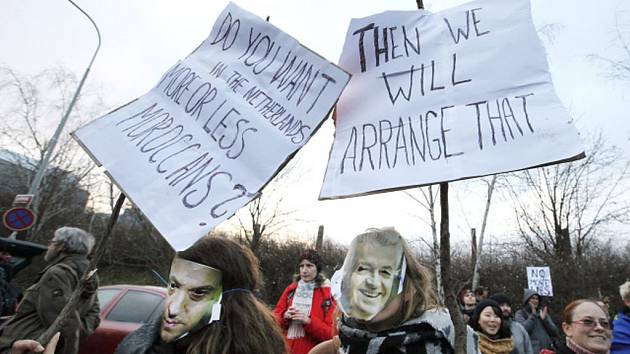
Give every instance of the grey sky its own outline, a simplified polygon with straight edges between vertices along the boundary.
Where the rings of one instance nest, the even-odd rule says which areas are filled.
[[[584,1],[580,0],[532,0],[533,17],[537,27],[553,24],[550,37],[544,40],[556,89],[562,101],[578,120],[577,126],[583,135],[602,130],[611,142],[628,150],[629,125],[626,112],[630,83],[611,80],[605,77],[605,66],[587,58],[591,54],[613,57],[622,55],[616,40],[616,20],[630,30],[630,2],[621,0]],[[114,108],[143,94],[153,86],[168,67],[191,52],[209,33],[215,19],[228,1],[173,1],[131,0],[91,1],[84,0],[76,2],[94,18],[102,31],[103,45],[88,82],[102,84],[108,103]],[[66,1],[5,0],[0,3],[0,63],[23,73],[35,73],[52,65],[60,64],[81,75],[95,47],[95,34],[88,21]],[[316,202],[334,132],[328,121],[299,154],[301,167],[300,184],[288,189],[288,203],[302,210],[297,230],[305,236],[313,237],[319,224],[325,225],[328,237],[347,242],[356,234],[368,227],[394,225],[406,236],[428,235],[428,229],[411,215],[423,212],[400,192],[338,201]],[[317,1],[291,0],[264,1],[236,1],[240,6],[262,17],[269,16],[272,23],[331,61],[336,62],[340,54],[347,26],[352,17],[361,17],[388,10],[414,10],[416,1],[335,1],[329,0]],[[463,206],[454,205],[453,210],[459,215],[452,231],[455,237],[467,237],[467,227],[480,225],[480,214],[465,205],[480,205],[483,196],[462,183],[455,183],[452,204],[461,202]],[[425,0],[428,10],[437,11],[466,1]],[[495,218],[487,232],[499,236],[508,225],[504,218]]]

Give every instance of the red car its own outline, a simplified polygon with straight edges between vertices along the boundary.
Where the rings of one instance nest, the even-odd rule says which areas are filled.
[[[112,354],[118,345],[126,335],[134,331],[154,316],[163,311],[164,300],[167,294],[165,288],[152,286],[121,285],[98,287],[98,298],[101,309],[100,313],[101,323],[94,333],[87,338],[81,345],[79,354]]]

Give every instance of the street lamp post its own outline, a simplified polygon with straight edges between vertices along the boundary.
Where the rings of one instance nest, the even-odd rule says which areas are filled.
[[[98,44],[75,92],[72,99],[62,117],[53,135],[47,145],[42,159],[40,162],[38,169],[29,189],[28,194],[34,195],[34,201],[36,201],[40,187],[42,181],[56,145],[60,136],[79,96],[82,88],[90,71],[92,65],[97,55],[101,45],[101,36],[97,25],[89,15],[75,3],[71,0],[68,0],[71,4],[87,17],[94,27],[98,37]],[[17,232],[13,232],[8,238],[15,239]]]

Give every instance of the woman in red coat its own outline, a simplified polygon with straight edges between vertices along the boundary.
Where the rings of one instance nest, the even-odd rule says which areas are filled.
[[[306,250],[300,256],[298,262],[298,272],[295,276],[295,281],[286,288],[279,300],[274,311],[277,320],[283,330],[292,354],[306,354],[317,344],[332,338],[332,331],[333,315],[336,305],[331,295],[330,282],[321,273],[320,257],[315,250]]]

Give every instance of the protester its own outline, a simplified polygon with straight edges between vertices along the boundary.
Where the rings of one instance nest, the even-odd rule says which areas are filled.
[[[556,343],[554,351],[550,350],[543,350],[540,354],[608,354],[611,344],[611,334],[610,323],[607,315],[595,301],[583,300],[576,300],[567,305],[563,312],[563,319],[562,328],[565,335],[565,341]]]
[[[522,325],[512,319],[512,313],[511,302],[508,296],[502,293],[498,293],[491,296],[488,298],[497,302],[501,310],[501,318],[508,326],[512,335],[513,344],[514,348],[513,353],[526,354],[534,354],[533,351],[528,333]]]
[[[548,307],[541,304],[541,297],[535,290],[525,289],[523,299],[523,308],[517,311],[515,315],[515,320],[522,324],[527,331],[531,341],[532,348],[534,353],[538,353],[543,349],[550,349],[552,346],[553,338],[559,336],[559,331],[548,312]]]
[[[94,245],[94,240],[93,236],[81,229],[72,227],[63,227],[56,230],[44,258],[49,264],[40,274],[39,279],[32,286],[27,289],[14,317],[7,324],[0,337],[0,353],[7,353],[16,340],[29,339],[35,340],[51,325],[68,301],[71,295],[81,280],[89,265],[88,256]],[[80,304],[73,314],[68,318],[60,329],[61,337],[57,352],[62,353],[77,353],[80,341],[92,333],[99,326],[99,307],[96,291],[98,284],[97,278],[93,276],[87,288],[81,296]]]
[[[474,295],[476,299],[477,304],[478,303],[483,300],[488,298],[489,292],[488,288],[484,286],[478,286],[474,291]]]
[[[466,322],[467,324],[474,310],[477,303],[477,300],[473,292],[469,286],[464,286],[458,293],[457,299],[458,301],[458,305],[463,316],[465,324]]]
[[[605,298],[599,299],[599,298],[595,300],[595,302],[607,315],[610,319],[611,316],[608,297],[603,297]]]
[[[283,329],[292,354],[306,354],[318,343],[332,338],[332,324],[334,315],[335,303],[331,294],[330,283],[321,272],[321,258],[315,250],[306,250],[298,257],[298,272],[295,276],[294,282],[286,288],[277,303],[274,311],[277,321]]]
[[[354,239],[347,254],[342,268],[332,277],[332,288],[339,310],[338,335],[331,340],[319,344],[309,353],[314,354],[350,353],[354,354],[375,353],[405,353],[409,354],[424,353],[430,354],[453,353],[454,335],[454,328],[447,311],[438,307],[438,301],[431,284],[430,273],[413,256],[404,240],[394,228],[368,229]],[[469,353],[477,353],[477,342],[472,330],[467,347]]]
[[[514,349],[514,344],[511,335],[510,329],[506,322],[502,320],[502,312],[498,304],[494,300],[486,299],[480,301],[476,306],[470,319],[469,324],[475,331],[479,337],[479,349],[482,354],[500,354],[521,353]]]
[[[254,292],[258,290],[261,283],[261,273],[258,260],[250,250],[227,238],[206,236],[187,249],[176,254],[171,266],[167,298],[165,302],[164,311],[137,330],[126,337],[116,350],[118,354],[171,353],[204,354],[283,354],[287,352],[281,330],[278,326],[271,311],[255,297]]]
[[[613,323],[613,329],[611,350],[611,354],[630,354],[630,281],[627,281],[619,287],[620,296],[623,302],[622,308],[616,317]]]

